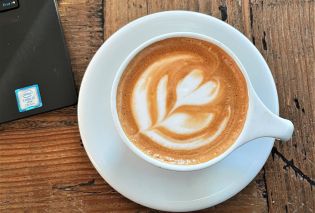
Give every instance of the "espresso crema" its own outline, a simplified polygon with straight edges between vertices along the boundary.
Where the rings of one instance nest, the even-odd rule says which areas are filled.
[[[244,126],[248,108],[248,94],[246,82],[244,77],[235,61],[223,50],[218,46],[202,40],[190,38],[178,37],[163,40],[155,43],[145,48],[133,58],[125,70],[120,80],[117,91],[117,111],[120,122],[127,137],[143,152],[161,161],[181,165],[189,165],[205,162],[223,153],[236,141]]]

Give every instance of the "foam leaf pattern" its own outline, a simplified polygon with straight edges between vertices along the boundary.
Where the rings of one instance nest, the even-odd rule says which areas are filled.
[[[210,133],[207,129],[216,118],[216,114],[208,110],[201,110],[206,108],[204,106],[211,107],[210,103],[214,101],[219,96],[220,88],[220,83],[218,79],[213,78],[205,80],[207,69],[202,70],[198,68],[186,70],[190,68],[181,61],[192,61],[191,64],[195,60],[191,55],[179,54],[166,59],[162,59],[149,66],[135,86],[132,101],[134,117],[139,129],[139,132],[158,144],[167,148],[184,150],[195,149],[210,143],[223,133],[229,120],[231,114],[230,109],[217,125],[216,130]],[[187,74],[178,80],[174,76],[165,71],[169,66],[173,66],[177,73],[182,72],[178,67],[186,67],[182,69]],[[159,72],[159,79],[150,78]],[[154,115],[157,119],[152,119]]]
[[[197,69],[194,70],[192,70],[189,74],[185,76],[183,80],[182,80],[178,83],[176,91],[177,91],[177,98],[181,99],[182,98],[190,94],[199,87],[202,82],[203,78],[202,71]]]
[[[209,81],[203,84],[202,83],[203,79],[203,75],[202,70],[194,69],[185,76],[178,84],[176,88],[176,95],[177,99],[175,104],[171,111],[167,113],[166,111],[167,99],[167,83],[168,79],[167,75],[163,76],[159,81],[157,88],[157,110],[158,118],[157,122],[154,126],[162,127],[171,131],[177,134],[192,134],[195,132],[199,131],[209,125],[214,116],[210,113],[202,113],[199,115],[192,115],[185,113],[175,113],[174,111],[179,107],[185,105],[202,105],[210,102],[214,100],[219,90],[216,83],[212,81]],[[197,122],[196,121],[196,116],[198,117]]]
[[[196,132],[200,131],[206,127],[210,124],[214,117],[212,113],[201,113],[196,120],[196,116],[192,116],[191,114],[183,113],[175,113],[165,119],[160,125],[161,126],[174,132],[178,134],[192,134]]]
[[[179,82],[176,90],[177,100],[172,110],[173,111],[177,108],[183,105],[201,105],[209,103],[213,100],[215,99],[218,94],[219,89],[219,85],[218,83],[213,81],[209,81],[201,85],[200,85],[203,79],[202,75],[202,71],[196,70],[194,70],[188,74],[181,82]]]
[[[166,112],[167,92],[167,86],[168,78],[166,74],[163,78],[161,78],[158,84],[157,91],[157,106],[158,122],[162,121],[165,116]]]

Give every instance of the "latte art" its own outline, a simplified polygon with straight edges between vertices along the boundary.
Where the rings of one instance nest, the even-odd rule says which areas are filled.
[[[176,164],[195,164],[206,161],[220,154],[231,146],[240,133],[245,121],[248,105],[248,97],[246,83],[244,78],[235,62],[219,47],[204,41],[188,38],[171,38],[156,43],[142,50],[128,65],[120,81],[117,92],[117,109],[120,121],[127,136],[139,149],[157,159]]]
[[[227,112],[225,116],[221,117],[221,121],[217,129],[211,135],[207,130],[216,116],[216,111],[211,111],[211,104],[215,105],[215,101],[219,95],[224,95],[224,91],[220,91],[220,82],[216,79],[210,79],[206,81],[204,76],[210,71],[205,67],[194,68],[194,64],[200,59],[193,55],[178,53],[166,58],[162,58],[146,68],[142,74],[138,79],[133,90],[131,107],[133,115],[139,129],[139,133],[143,134],[160,145],[170,149],[189,150],[198,148],[212,142],[224,131],[230,116],[230,106],[226,107]],[[173,103],[168,103],[168,96],[175,97]],[[209,109],[201,109],[201,106],[209,105]],[[173,75],[167,70],[173,69]],[[196,108],[195,111],[190,111],[189,108]]]

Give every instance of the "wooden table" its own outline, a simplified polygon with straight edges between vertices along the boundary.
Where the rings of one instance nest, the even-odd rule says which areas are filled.
[[[217,17],[235,27],[246,35],[260,51],[270,66],[278,88],[280,105],[280,114],[294,122],[296,130],[292,140],[284,144],[276,143],[266,165],[252,182],[240,193],[224,203],[205,211],[213,212],[315,212],[315,206],[315,47],[315,0],[275,0],[212,0],[63,0],[59,0],[58,5],[67,43],[69,48],[76,82],[78,89],[85,70],[94,53],[109,36],[125,24],[141,16],[160,11],[177,9],[197,11]],[[0,125],[0,212],[67,212],[116,211],[147,212],[151,210],[134,203],[123,197],[109,186],[98,174],[90,162],[81,143],[77,123],[77,107],[73,106],[56,111]]]

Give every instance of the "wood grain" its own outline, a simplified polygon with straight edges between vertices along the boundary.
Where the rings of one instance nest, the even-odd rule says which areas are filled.
[[[267,61],[272,71],[275,78],[279,95],[280,109],[280,114],[292,120],[295,125],[295,133],[292,140],[285,144],[277,143],[265,167],[268,195],[269,211],[274,212],[315,212],[315,133],[315,59],[314,41],[315,31],[315,1],[264,1],[258,0],[252,2],[250,6],[253,14],[252,27],[252,35],[255,40],[256,45]]]
[[[315,208],[314,180],[315,176],[315,108],[315,49],[315,16],[315,3],[311,0],[276,0],[155,0],[58,0],[60,15],[70,53],[74,75],[78,90],[85,70],[91,58],[103,41],[124,25],[137,18],[155,12],[167,10],[188,10],[197,11],[217,17],[237,28],[252,40],[266,59],[273,73],[278,87],[281,115],[294,121],[296,129],[293,140],[285,144],[277,143],[265,167],[252,182],[242,192],[220,205],[204,210],[203,212],[271,212],[313,212]],[[0,212],[111,212],[115,211],[138,212],[152,212],[154,211],[134,203],[123,197],[109,186],[98,174],[87,157],[80,139],[77,125],[76,106],[63,109],[0,125]]]

